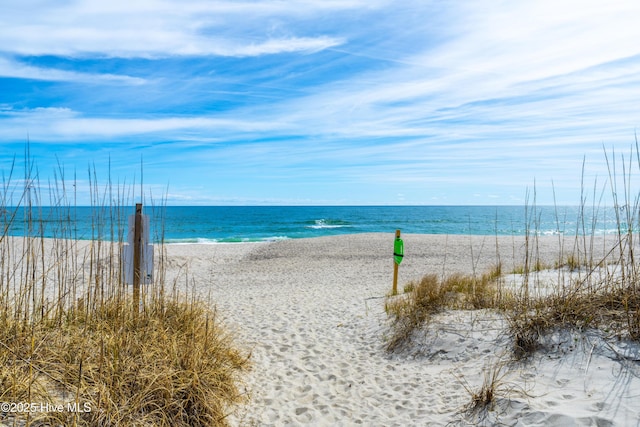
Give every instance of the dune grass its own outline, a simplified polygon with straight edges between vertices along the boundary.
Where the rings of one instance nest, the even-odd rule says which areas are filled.
[[[226,426],[229,414],[248,399],[242,387],[242,375],[249,366],[249,356],[236,348],[233,338],[224,328],[211,305],[178,289],[177,281],[166,283],[162,224],[156,224],[156,261],[153,284],[143,286],[141,306],[134,309],[130,287],[124,284],[121,262],[127,215],[133,213],[132,190],[124,185],[99,187],[94,171],[89,172],[93,215],[91,236],[79,236],[75,220],[76,180],[67,180],[61,167],[54,182],[42,187],[27,156],[24,179],[15,179],[12,164],[10,176],[4,176],[0,197],[0,215],[3,227],[0,231],[0,401],[13,405],[0,408],[0,423],[11,425],[120,426]],[[47,198],[50,206],[44,209],[41,202]],[[40,188],[47,188],[48,194],[42,194]]]
[[[542,262],[538,244],[537,209],[534,202],[525,206],[526,227],[525,242],[525,256],[520,266],[508,273],[522,276],[520,287],[510,287],[501,268],[497,267],[479,277],[455,275],[443,278],[433,274],[426,274],[420,281],[406,284],[405,295],[387,298],[386,309],[392,321],[391,332],[386,343],[387,351],[397,351],[410,344],[415,330],[428,328],[430,317],[444,310],[459,310],[492,309],[503,315],[507,322],[507,333],[511,338],[511,362],[524,361],[546,347],[546,338],[559,331],[583,332],[589,329],[598,329],[605,338],[616,340],[623,339],[640,342],[640,264],[637,231],[640,226],[640,193],[632,196],[637,185],[632,180],[632,170],[640,167],[640,152],[637,141],[628,157],[621,156],[622,174],[614,156],[605,155],[609,173],[607,182],[600,191],[596,181],[592,195],[592,206],[587,205],[587,191],[582,190],[578,221],[581,227],[574,236],[558,235],[559,257],[553,265]],[[475,415],[491,410],[497,395],[505,396],[512,392],[512,384],[505,384],[505,371],[511,363],[502,359],[495,367],[490,368],[483,384],[477,389],[468,389],[471,401],[467,407],[468,414]],[[602,240],[604,246],[598,249],[596,224],[598,217],[606,210],[601,207],[604,192],[609,190],[615,214],[616,232]],[[550,291],[540,294],[533,291],[540,273],[546,270],[553,271],[558,281]],[[558,230],[562,223],[558,217]]]
[[[494,281],[500,277],[501,265],[497,266],[489,272],[478,277],[469,275],[455,274],[441,280],[434,274],[425,275],[419,282],[410,282],[405,287],[405,294],[387,299],[385,306],[386,313],[393,318],[394,324],[393,331],[387,343],[387,351],[394,351],[405,345],[410,339],[413,332],[420,328],[425,327],[431,317],[445,309],[477,309],[493,307],[497,304],[498,293]]]

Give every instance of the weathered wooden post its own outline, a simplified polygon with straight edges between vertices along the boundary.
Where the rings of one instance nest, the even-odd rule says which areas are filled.
[[[394,260],[394,265],[393,284],[392,295],[397,295],[398,268],[403,259],[404,254],[404,250],[403,243],[402,239],[400,238],[401,232],[400,230],[396,230],[395,234],[394,247],[394,254],[393,252]]]
[[[153,264],[154,258],[153,245],[149,244],[150,228],[150,217],[142,214],[142,203],[137,203],[135,210],[135,214],[128,216],[128,232],[127,241],[124,245],[122,255],[122,273],[126,284],[133,287],[133,300],[134,310],[136,313],[140,311],[141,302],[144,297],[141,292],[143,285],[152,283],[153,279]]]
[[[134,238],[133,247],[133,304],[134,313],[138,313],[140,309],[140,288],[141,274],[142,242],[142,204],[137,202],[135,210]]]

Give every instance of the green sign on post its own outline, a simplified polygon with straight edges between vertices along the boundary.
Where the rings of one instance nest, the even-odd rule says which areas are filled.
[[[402,262],[404,254],[404,247],[402,239],[400,238],[401,232],[400,230],[396,230],[395,237],[393,258],[394,256],[394,267],[393,282],[392,295],[397,295],[398,268],[399,264]]]
[[[404,254],[404,249],[403,240],[399,238],[401,237],[396,237],[394,243],[394,259],[395,263],[399,265],[402,262]]]

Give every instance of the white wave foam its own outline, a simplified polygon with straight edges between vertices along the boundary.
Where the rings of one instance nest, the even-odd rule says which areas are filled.
[[[306,228],[315,229],[331,229],[340,228],[351,227],[350,225],[346,224],[331,224],[330,221],[323,219],[318,219],[320,220],[315,220],[315,224],[307,226]]]

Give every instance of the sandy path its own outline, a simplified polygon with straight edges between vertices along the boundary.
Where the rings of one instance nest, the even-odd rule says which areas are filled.
[[[253,402],[233,419],[240,425],[382,425],[386,426],[441,425],[462,420],[461,410],[470,400],[467,388],[479,385],[488,364],[504,356],[506,345],[503,320],[494,314],[485,312],[457,312],[443,315],[416,353],[390,356],[383,349],[386,321],[383,296],[391,290],[393,234],[361,234],[256,244],[198,245],[169,245],[168,250],[172,268],[187,264],[197,290],[204,296],[210,295],[241,345],[251,350],[254,368],[247,379]],[[439,273],[484,271],[496,262],[498,254],[506,270],[523,263],[524,239],[501,237],[496,251],[496,237],[405,235],[405,260],[400,267],[400,286],[429,272]],[[534,425],[541,421],[563,426],[567,418],[547,408],[547,404],[532,409],[524,400],[515,400],[515,408]],[[550,264],[557,258],[558,238],[548,237],[538,241],[539,251]],[[578,425],[600,425],[598,415],[588,414]],[[524,384],[537,374],[525,371],[515,381]],[[567,381],[558,370],[550,382]],[[506,420],[516,420],[518,413],[507,409]],[[548,386],[546,381],[535,386]]]

